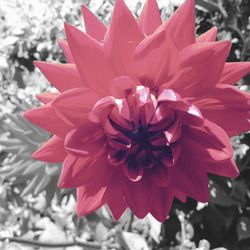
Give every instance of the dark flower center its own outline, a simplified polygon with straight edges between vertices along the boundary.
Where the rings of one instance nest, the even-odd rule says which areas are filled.
[[[151,131],[152,126],[154,125],[148,124],[144,126],[140,123],[136,128],[133,122],[127,121],[132,129],[130,130],[125,128],[118,124],[110,118],[109,119],[110,123],[115,130],[119,132],[120,136],[113,138],[112,136],[108,140],[109,144],[116,153],[110,154],[111,161],[114,165],[118,165],[121,163],[126,163],[131,168],[136,168],[138,164],[141,164],[143,168],[151,168],[158,164],[160,164],[163,158],[169,160],[167,161],[172,162],[173,158],[173,154],[170,145],[167,145],[164,134],[162,130]],[[162,140],[163,141],[159,145],[155,142]]]

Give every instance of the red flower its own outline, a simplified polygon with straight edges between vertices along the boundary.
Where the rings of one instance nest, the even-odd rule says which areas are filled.
[[[85,6],[82,10],[86,27],[86,34],[68,24],[64,24],[68,40],[59,42],[68,60],[67,64],[36,62],[41,71],[59,92],[42,94],[37,97],[46,105],[26,112],[24,117],[55,135],[34,154],[34,158],[48,162],[63,162],[59,186],[63,188],[77,188],[77,214],[82,215],[90,213],[107,203],[117,220],[128,206],[140,219],[150,212],[158,221],[163,221],[167,218],[174,196],[184,202],[187,195],[203,203],[209,200],[207,172],[223,176],[234,177],[238,176],[238,171],[232,159],[233,151],[228,137],[249,130],[249,95],[232,86],[250,70],[250,63],[225,63],[231,45],[229,41],[215,41],[217,28],[213,28],[199,37],[195,38],[194,15],[194,0],[187,0],[171,17],[166,23],[162,23],[156,1],[152,0],[147,1],[138,20],[135,19],[122,0],[116,0],[110,27],[106,28]]]

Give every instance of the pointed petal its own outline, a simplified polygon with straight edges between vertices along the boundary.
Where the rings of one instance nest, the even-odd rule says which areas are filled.
[[[175,183],[176,188],[183,193],[193,198],[198,201],[207,202],[209,197],[208,187],[207,166],[213,164],[220,164],[224,163],[232,158],[233,152],[229,139],[224,131],[218,126],[206,120],[203,127],[184,127],[181,140],[182,152],[178,162],[175,168],[173,168],[173,177],[172,179]]]
[[[122,0],[116,0],[115,4],[112,17],[109,28],[106,34],[104,44],[104,48],[106,53],[112,64],[115,71],[118,75],[123,75],[127,73],[127,69],[131,59],[133,52],[137,45],[144,37],[144,35],[140,29],[138,24],[136,20],[133,15]]]
[[[84,18],[85,28],[87,33],[94,38],[99,41],[102,41],[104,38],[106,31],[106,26],[87,8],[87,6],[83,5],[81,10]]]
[[[239,171],[235,163],[232,159],[229,160],[221,162],[218,162],[214,164],[207,164],[206,168],[207,170],[207,172],[221,176],[223,176],[231,178],[235,178],[239,175]]]
[[[110,203],[114,199],[116,199],[121,189],[119,174],[116,172],[109,171],[109,174],[106,175],[105,178],[99,179],[95,178],[90,182],[85,184],[77,189],[77,214],[81,216],[94,212],[96,210],[106,203]],[[119,216],[122,211],[123,207],[121,209],[114,211],[115,216]],[[122,203],[122,196],[119,196],[121,201]]]
[[[198,43],[191,46],[183,50],[180,55],[181,61],[181,66],[184,67],[197,67],[199,63],[203,60],[203,66],[202,71],[200,68],[200,73],[205,74],[204,70],[205,71],[209,72],[210,76],[207,80],[213,84],[215,84],[218,82],[222,72],[224,65],[229,53],[231,46],[231,45],[230,41],[220,41],[218,42],[204,43],[198,44]],[[207,62],[210,66],[211,67],[205,68],[205,66],[208,66],[204,62],[204,54],[208,53],[208,57],[206,58]]]
[[[109,175],[113,174],[114,166],[111,166],[107,160],[107,156],[105,152],[103,145],[100,150],[99,146],[99,151],[89,156],[83,156],[80,158],[69,154],[66,158],[63,163],[61,174],[58,185],[61,188],[74,188],[82,186],[96,180],[101,181],[106,178],[110,178]]]
[[[231,45],[229,41],[219,41],[221,42],[201,43],[197,43],[190,46],[184,49],[180,53],[180,66],[181,70],[179,72],[165,87],[171,88],[176,91],[182,93],[182,97],[192,97],[201,95],[207,92],[218,83]]]
[[[134,54],[132,67],[141,83],[144,85],[152,87],[157,86],[169,80],[177,71],[179,67],[179,56],[175,46],[172,40],[164,30],[154,34],[146,38],[141,42],[140,42],[135,51]]]
[[[250,62],[233,62],[229,63],[225,63],[225,64],[219,83],[222,84],[228,84],[232,85],[235,84],[241,79],[248,73],[250,72]]]
[[[138,218],[142,218],[146,216],[149,212],[153,194],[153,186],[151,181],[149,177],[144,175],[142,179],[140,181],[134,182],[131,181],[126,178],[124,178],[122,187],[126,202],[129,207],[135,214]]]
[[[108,206],[111,211],[112,214],[115,219],[115,220],[119,220],[122,215],[125,211],[127,207],[127,205],[124,199],[121,194],[121,197],[120,198],[112,199],[108,202],[107,201]]]
[[[140,27],[143,32],[147,35],[149,35],[153,33],[162,23],[162,22],[158,5],[156,0],[147,0],[143,8],[139,18],[138,21]]]
[[[32,157],[38,160],[44,161],[47,162],[63,162],[63,161],[67,155],[67,154],[64,148],[64,139],[62,138],[60,138],[54,135],[53,137],[52,137],[36,151],[32,154]]]
[[[53,100],[52,105],[60,114],[68,119],[73,123],[76,124],[81,123],[88,119],[88,114],[91,110],[97,101],[98,97],[92,90],[84,88],[75,88],[77,89],[73,89],[66,91],[59,96]]]
[[[177,199],[183,203],[186,202],[187,198],[187,195],[176,188],[174,190],[174,194]]]
[[[250,128],[249,118],[250,100],[250,94],[242,91],[233,86],[219,84],[214,88],[212,89],[199,100],[195,101],[195,105],[199,107],[204,117],[217,124],[226,131],[229,136],[234,136],[240,133],[247,132]]]
[[[121,176],[118,174],[116,174],[115,177],[116,178],[112,180],[112,186],[114,187],[112,190],[112,197],[107,203],[107,204],[110,209],[113,216],[116,220],[120,220],[119,219],[125,211],[127,207],[127,205],[124,197],[122,193],[121,184]],[[118,172],[121,173],[121,171]]]
[[[182,151],[182,155],[187,154],[192,148],[192,158],[204,162],[215,163],[219,161],[224,161],[232,158],[233,154],[233,151],[230,140],[224,130],[214,123],[210,121],[205,120],[203,127],[183,127],[182,135],[181,139]],[[183,156],[179,157],[182,158]]]
[[[77,88],[86,86],[82,83],[77,70],[74,64],[69,64],[51,63],[36,61],[35,64],[45,76],[48,80],[58,91],[62,92],[72,88]]]
[[[155,184],[156,185],[162,187],[167,187],[169,184],[171,180],[171,169],[163,165],[159,165],[158,163],[158,165],[153,167],[150,172],[150,177]]]
[[[163,222],[166,220],[171,208],[174,196],[174,190],[171,184],[167,187],[157,187],[155,190],[154,196],[153,196],[151,204],[150,212],[154,218],[161,222]]]
[[[88,35],[82,32],[78,29],[66,23],[65,24],[65,28],[68,42],[81,78],[84,82],[88,86],[97,92],[103,95],[108,95],[110,81],[115,77],[110,65],[104,55],[103,49],[100,43]]]
[[[59,93],[55,92],[48,92],[46,93],[37,94],[36,97],[36,98],[43,103],[46,104],[53,101],[54,99],[60,95]]]
[[[205,42],[214,42],[216,39],[217,33],[217,29],[218,28],[214,27],[210,29],[209,30],[198,37],[196,38],[196,42],[200,42],[198,43]]]
[[[65,148],[67,152],[78,157],[83,157],[90,156],[95,153],[101,148],[104,143],[103,139],[102,141],[104,135],[102,129],[97,125],[90,122],[81,125],[75,129],[68,133],[65,139]]]
[[[56,112],[51,106],[50,104],[47,104],[41,107],[29,110],[24,113],[24,117],[34,124],[50,132],[51,133],[56,135],[60,137],[63,137],[73,128],[73,124],[69,121]]]
[[[185,157],[181,157],[180,161],[178,162],[178,166],[175,167],[173,173],[173,180],[177,189],[181,191],[183,193],[189,196],[198,201],[205,202],[207,202],[209,198],[208,182],[208,178],[206,173],[206,169],[202,168],[202,166],[198,165],[197,166],[197,162],[194,162],[191,157],[188,157],[192,154],[186,154]]]
[[[93,181],[93,182],[87,184],[78,188],[77,189],[77,206],[76,211],[79,216],[83,216],[92,213],[99,208],[105,204],[108,198],[107,194],[108,192],[108,188],[105,184],[105,183]]]
[[[166,23],[162,24],[158,29],[159,30],[165,29],[172,39],[173,39],[174,43],[179,51],[188,46],[194,43],[195,43],[195,5],[194,0],[186,0],[183,4],[183,5],[179,7],[169,19]]]
[[[60,47],[61,47],[63,51],[67,61],[67,63],[74,63],[74,60],[68,45],[68,42],[64,40],[59,40],[58,42]]]

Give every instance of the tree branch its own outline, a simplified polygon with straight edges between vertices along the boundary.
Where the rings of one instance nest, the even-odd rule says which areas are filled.
[[[15,237],[0,237],[0,241],[6,241],[18,243],[36,247],[54,248],[58,248],[62,247],[63,248],[73,246],[80,246],[88,248],[97,249],[101,249],[101,245],[98,243],[88,242],[80,240],[82,239],[77,238],[76,237],[74,241],[58,243],[50,243],[33,240],[29,240]]]
[[[208,10],[213,11],[217,11],[221,13],[225,19],[228,18],[228,15],[226,11],[223,7],[222,4],[219,3],[217,4],[210,1],[204,0],[195,0],[195,3],[200,6]]]

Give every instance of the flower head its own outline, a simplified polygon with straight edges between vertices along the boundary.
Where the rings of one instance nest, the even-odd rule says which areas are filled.
[[[106,203],[117,220],[128,206],[140,219],[150,213],[159,221],[163,221],[167,218],[174,196],[183,202],[188,196],[205,203],[209,198],[207,172],[228,177],[237,177],[238,171],[232,159],[233,153],[229,137],[245,131],[249,130],[249,95],[232,86],[250,70],[250,63],[225,63],[230,47],[230,41],[216,41],[216,27],[197,37],[195,36],[194,15],[194,0],[187,0],[170,18],[166,23],[162,23],[156,0],[147,1],[137,21],[122,0],[116,0],[112,17],[109,27],[104,26],[86,7],[82,8],[86,29],[86,33],[66,23],[65,28],[68,41],[59,42],[69,63],[64,64],[35,62],[47,79],[58,89],[57,93],[45,93],[38,96],[45,106],[25,112],[25,118],[54,134],[52,138],[33,154],[34,158],[49,162],[63,162],[59,186],[63,188],[77,188],[77,211],[80,216],[92,212]]]

